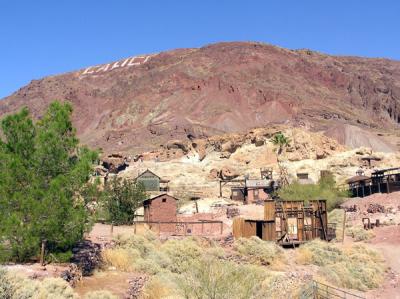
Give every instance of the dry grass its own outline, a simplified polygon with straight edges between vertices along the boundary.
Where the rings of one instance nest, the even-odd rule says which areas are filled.
[[[114,249],[105,249],[102,253],[102,260],[104,264],[109,267],[114,267],[118,270],[122,271],[127,272],[133,271],[135,263],[140,258],[140,254],[137,250],[133,249],[125,248],[116,248]]]
[[[383,282],[385,267],[383,258],[375,251],[368,249],[362,245],[356,245],[345,247],[320,241],[313,241],[300,247],[296,255],[296,259],[299,264],[308,265],[315,265],[319,267],[319,273],[328,281],[338,286],[351,289],[364,290],[376,288]]]

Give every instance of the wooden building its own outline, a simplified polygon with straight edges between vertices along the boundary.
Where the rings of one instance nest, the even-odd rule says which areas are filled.
[[[246,204],[259,202],[267,200],[270,198],[270,194],[275,189],[268,180],[264,179],[246,179],[244,182],[244,186],[235,186],[231,187],[231,199],[234,200],[241,201]]]
[[[157,175],[151,171],[147,169],[147,170],[140,174],[138,176],[135,180],[138,183],[142,183],[144,186],[146,191],[159,191],[168,192],[169,190],[168,183],[170,182],[161,178]]]
[[[282,245],[294,245],[318,238],[325,240],[332,240],[335,236],[335,229],[333,225],[328,225],[326,205],[326,200],[321,200],[311,201],[307,203],[303,201],[278,201],[270,200],[265,202],[264,211],[264,219],[260,220],[237,218],[234,219],[233,228],[233,234],[235,238],[257,236],[266,241],[275,241]]]
[[[359,174],[347,180],[348,188],[349,191],[353,197],[364,197],[376,193],[389,193],[397,191],[400,191],[400,168],[387,168],[389,169],[376,170],[372,173],[370,177]]]

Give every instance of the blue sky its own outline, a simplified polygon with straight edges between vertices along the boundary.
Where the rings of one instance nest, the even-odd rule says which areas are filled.
[[[222,41],[259,41],[294,49],[301,48],[308,48],[331,54],[376,57],[385,57],[400,60],[400,1],[394,0],[330,0],[298,0],[294,1],[274,0],[247,1],[229,0],[184,0],[180,1],[156,0],[139,1],[127,0],[106,1],[98,0],[25,0],[0,0],[0,98],[10,94],[33,79],[38,79],[45,76],[65,72],[138,54],[151,53],[182,47],[197,47],[207,44]]]

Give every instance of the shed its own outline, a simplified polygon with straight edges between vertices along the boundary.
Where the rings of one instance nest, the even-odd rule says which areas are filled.
[[[154,226],[158,228],[159,233],[176,233],[177,217],[177,201],[178,199],[165,193],[146,200],[143,204],[144,206],[144,221],[148,223],[151,229]]]
[[[178,199],[165,193],[160,195],[159,195],[146,200],[143,202],[144,208],[144,221],[149,222],[177,222],[177,201]]]
[[[137,183],[141,183],[143,184],[146,191],[160,191],[160,182],[161,178],[151,171],[147,169],[147,170],[140,174],[135,180]]]
[[[235,238],[257,236],[266,241],[275,241],[283,245],[290,245],[299,244],[317,238],[328,240],[335,238],[335,230],[330,228],[327,222],[326,200],[319,200],[311,201],[307,203],[303,201],[279,201],[269,200],[265,202],[264,211],[264,219],[257,220],[249,219],[245,219],[238,217],[234,218],[233,229],[233,234]]]

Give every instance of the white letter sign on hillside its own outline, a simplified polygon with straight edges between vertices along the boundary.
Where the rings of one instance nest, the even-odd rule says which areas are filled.
[[[81,74],[83,77],[83,75],[87,75],[98,74],[113,70],[113,69],[125,67],[136,66],[146,63],[150,58],[153,55],[148,55],[146,56],[137,56],[128,58],[124,60],[118,61],[114,63],[112,63],[101,65],[95,66],[91,66],[85,69]]]

